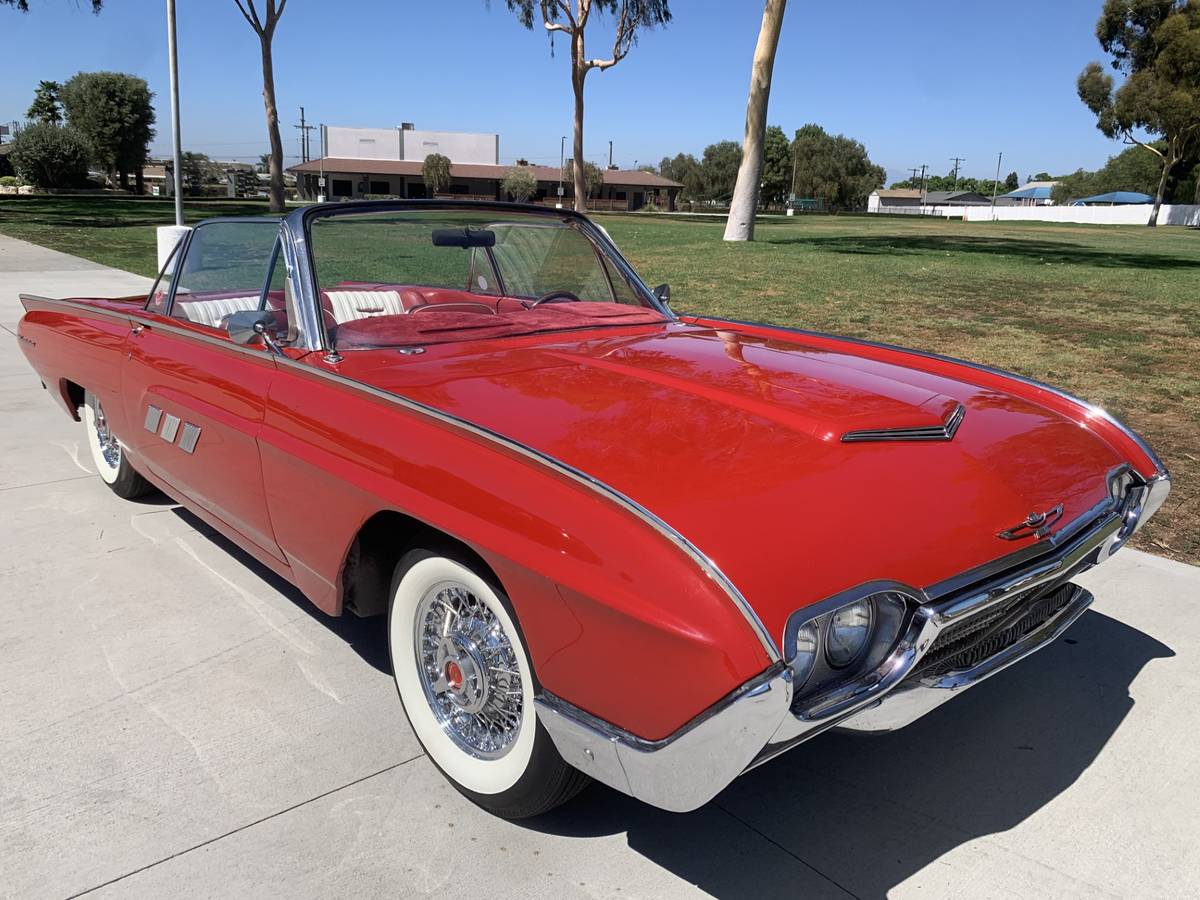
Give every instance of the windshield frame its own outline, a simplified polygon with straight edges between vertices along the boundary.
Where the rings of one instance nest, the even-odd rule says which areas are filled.
[[[672,322],[680,321],[675,313],[659,299],[640,277],[609,236],[606,230],[583,214],[569,209],[559,209],[533,204],[460,200],[387,200],[383,201],[354,201],[320,204],[304,207],[286,218],[299,218],[297,231],[304,237],[295,243],[305,245],[300,249],[304,256],[308,277],[304,279],[305,302],[311,310],[319,309],[317,269],[313,253],[312,224],[319,219],[342,216],[392,212],[445,210],[494,212],[501,221],[505,214],[531,215],[574,224],[593,245],[594,250],[613,264],[629,284],[640,301]],[[321,315],[314,318],[320,323],[319,338],[321,350],[335,351],[335,344]]]

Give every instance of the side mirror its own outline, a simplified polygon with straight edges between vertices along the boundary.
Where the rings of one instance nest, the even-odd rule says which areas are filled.
[[[671,292],[669,284],[664,283],[654,288],[653,293],[659,300],[665,304],[669,304]]]
[[[232,313],[225,318],[225,327],[232,341],[239,344],[248,345],[260,340],[275,353],[282,353],[276,339],[276,322],[273,313],[268,310],[247,310]]]

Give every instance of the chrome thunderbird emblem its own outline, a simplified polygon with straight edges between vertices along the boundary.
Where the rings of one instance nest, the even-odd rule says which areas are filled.
[[[1019,524],[999,532],[997,536],[1002,539],[1009,540],[1018,540],[1030,536],[1040,539],[1050,534],[1051,528],[1061,517],[1063,513],[1063,504],[1060,503],[1050,509],[1043,512],[1032,512]]]

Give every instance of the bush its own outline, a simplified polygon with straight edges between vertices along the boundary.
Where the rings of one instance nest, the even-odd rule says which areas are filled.
[[[14,176],[10,175],[0,176],[0,187],[16,187],[19,183],[18,179]]]
[[[502,191],[508,195],[516,202],[526,202],[537,193],[537,177],[530,168],[521,166],[515,166],[510,168],[501,185]]]
[[[42,188],[60,188],[77,186],[86,182],[88,171],[89,148],[85,139],[75,129],[49,124],[36,124],[21,131],[13,140],[13,147],[9,155],[17,175],[27,182]]]

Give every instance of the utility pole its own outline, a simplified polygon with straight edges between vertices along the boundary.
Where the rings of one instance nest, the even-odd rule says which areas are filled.
[[[924,206],[926,194],[925,188],[926,178],[926,172],[929,167],[928,164],[922,164],[920,178],[920,192],[921,190],[920,201]]]
[[[300,123],[294,126],[301,131],[300,144],[301,158],[302,162],[308,162],[310,159],[310,133],[315,127],[306,123],[304,106],[300,106]]]
[[[954,168],[953,189],[957,190],[957,184],[959,168],[961,162],[965,161],[965,158],[955,157],[950,158],[954,163]]]
[[[613,167],[613,143],[611,140],[609,141],[608,168],[611,170]]]
[[[914,167],[908,170],[911,172],[911,183],[917,184],[918,179],[918,175],[919,167]]]
[[[182,173],[179,98],[178,67],[176,28],[176,17],[175,0],[167,0],[168,51],[169,59],[169,73],[171,104],[171,121],[173,148],[173,168],[175,223],[177,227],[183,226],[182,195]]]
[[[995,180],[994,179],[991,207],[991,213],[994,222],[994,214],[998,184],[999,174],[1001,166],[1002,156],[1002,151],[998,155]]]

